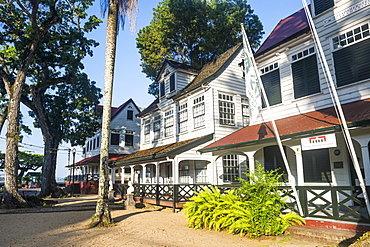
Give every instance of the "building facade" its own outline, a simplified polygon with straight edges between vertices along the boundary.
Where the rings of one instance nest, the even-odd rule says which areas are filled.
[[[111,164],[116,160],[136,151],[139,150],[140,136],[140,120],[135,116],[141,112],[141,111],[132,99],[129,99],[118,107],[112,107],[111,112],[111,131],[109,151],[109,163]],[[99,129],[93,137],[87,139],[83,148],[83,159],[67,167],[70,175],[69,183],[74,181],[80,184],[80,191],[83,193],[97,193],[98,186],[100,155],[101,132]],[[119,168],[111,169],[111,179],[112,183],[127,183],[129,179],[130,170],[126,170]],[[98,108],[102,108],[102,106],[98,106]],[[74,174],[74,180],[72,177]]]
[[[226,177],[219,177],[215,174],[221,174],[215,165],[215,161],[211,154],[199,154],[197,150],[249,124],[248,100],[245,95],[245,85],[240,64],[242,60],[242,45],[239,44],[221,55],[215,60],[207,64],[200,70],[170,60],[166,60],[157,79],[159,86],[159,97],[147,108],[137,115],[141,120],[141,139],[140,150],[115,162],[116,167],[132,167],[132,182],[143,184],[216,184],[222,182],[225,178],[227,183],[234,181],[234,173],[239,171],[230,170]],[[231,164],[235,160],[227,160]],[[245,159],[237,162],[245,162]]]
[[[289,186],[301,186],[300,196],[305,199],[305,216],[316,217],[327,217],[335,219],[350,218],[354,221],[355,216],[349,216],[356,205],[363,205],[362,191],[350,186],[359,186],[359,181],[341,126],[337,110],[333,102],[330,88],[327,77],[332,77],[346,119],[356,155],[366,186],[370,186],[370,163],[369,159],[370,145],[370,48],[369,21],[370,1],[323,0],[313,0],[309,6],[326,61],[331,74],[326,75],[316,44],[303,9],[282,20],[255,54],[259,72],[271,107],[271,112],[263,103],[259,116],[248,126],[200,150],[203,154],[211,152],[216,157],[234,154],[246,155],[249,169],[253,170],[258,162],[268,170],[279,168],[283,173],[286,169],[274,135],[271,119],[275,119],[291,172],[294,178]],[[362,212],[361,219],[369,220],[368,212]]]

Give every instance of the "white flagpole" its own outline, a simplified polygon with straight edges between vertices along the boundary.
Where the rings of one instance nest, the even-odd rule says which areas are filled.
[[[370,216],[370,206],[369,199],[360,167],[355,151],[353,143],[348,127],[338,95],[336,89],[333,79],[331,75],[329,67],[327,63],[325,55],[319,38],[311,15],[307,5],[306,0],[302,0],[305,11],[309,25],[311,29],[313,37],[316,43],[316,46],[319,52],[320,60],[323,67],[324,72],[328,81],[330,85],[330,92],[334,100],[334,104],[337,108],[337,113],[339,116],[342,125],[342,129],[353,163],[363,194],[365,202],[369,216]]]
[[[246,45],[245,49],[247,49],[247,54],[249,57],[249,61],[252,63],[258,83],[259,86],[262,92],[263,97],[266,104],[266,107],[271,119],[272,124],[275,137],[276,137],[277,141],[288,175],[289,182],[293,190],[293,194],[296,200],[298,209],[301,216],[303,216],[303,211],[301,205],[295,185],[295,179],[291,172],[285,152],[279,135],[272,111],[271,110],[265,90],[256,65],[250,46],[245,30],[243,24],[241,24],[242,29],[243,39],[245,41]]]

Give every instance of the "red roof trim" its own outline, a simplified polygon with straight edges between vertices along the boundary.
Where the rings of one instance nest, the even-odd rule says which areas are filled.
[[[289,38],[293,37],[297,34],[309,27],[305,12],[303,8],[302,9],[284,19],[280,21],[268,37],[261,46],[255,53],[256,56],[260,55],[265,52],[284,42]]]
[[[76,163],[76,164],[91,163],[99,163],[100,161],[100,155],[101,154],[86,158]],[[112,162],[124,157],[128,155],[129,154],[122,154],[110,153],[109,156],[109,162]]]
[[[324,109],[310,112],[285,118],[276,120],[276,123],[280,136],[284,136],[333,127],[339,125],[340,123],[335,111],[334,107]],[[245,127],[201,149],[202,152],[213,150],[231,145],[235,145],[243,143],[269,139],[274,137],[271,122]],[[364,100],[350,103],[342,105],[345,116],[348,123],[352,123],[366,121],[370,121],[370,99],[366,99]]]

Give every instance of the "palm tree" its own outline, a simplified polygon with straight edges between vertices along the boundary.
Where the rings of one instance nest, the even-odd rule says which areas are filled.
[[[127,14],[130,17],[131,31],[133,31],[135,26],[137,9],[138,9],[138,0],[101,0],[101,5],[104,16],[106,12],[108,12],[106,36],[105,72],[104,81],[104,101],[102,127],[102,131],[100,155],[100,173],[98,197],[96,211],[92,219],[91,225],[95,226],[100,225],[105,225],[113,223],[109,207],[108,198],[109,175],[108,170],[110,129],[112,97],[112,93],[116,52],[116,44],[119,26],[124,27],[124,21]]]

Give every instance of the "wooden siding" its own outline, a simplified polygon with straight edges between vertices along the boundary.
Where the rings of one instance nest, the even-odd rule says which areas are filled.
[[[136,107],[133,103],[129,103],[112,119],[110,129],[119,131],[120,137],[119,141],[119,145],[115,146],[110,146],[109,153],[114,153],[129,154],[135,151],[139,150],[140,144],[140,137],[141,133],[140,128],[140,120],[134,116],[139,113]],[[125,130],[134,131],[133,146],[125,146]],[[100,154],[100,142],[95,149],[91,149],[85,153],[85,158],[91,157]],[[101,134],[99,129],[92,138],[87,139],[86,143],[98,138],[101,142]],[[133,110],[133,120],[127,120],[127,110]]]
[[[304,50],[314,45],[313,41],[308,33],[299,37],[283,46],[276,48],[269,53],[258,57],[257,63],[260,69],[275,62],[279,62],[281,81],[282,103],[271,107],[272,112],[280,112],[274,115],[275,119],[291,116],[329,107],[333,105],[325,78],[320,64],[318,64],[319,71],[320,85],[321,89],[319,93],[296,99],[294,99],[292,72],[290,59],[292,55]],[[333,51],[331,41],[332,37],[364,23],[369,22],[370,18],[364,14],[365,10],[361,10],[342,19],[337,24],[333,24],[326,26],[323,25],[323,21],[333,15],[331,10],[320,14],[315,20],[316,24],[323,48],[332,76],[335,81],[335,74],[332,53]],[[362,99],[370,98],[370,79],[365,80],[337,88],[337,92],[342,104],[347,103]],[[354,4],[353,1],[339,1],[340,5],[333,9],[337,13],[351,6],[348,3]],[[269,116],[267,110],[263,110],[262,113],[265,116]],[[253,125],[263,121],[260,117]],[[369,7],[364,8],[368,11]]]

